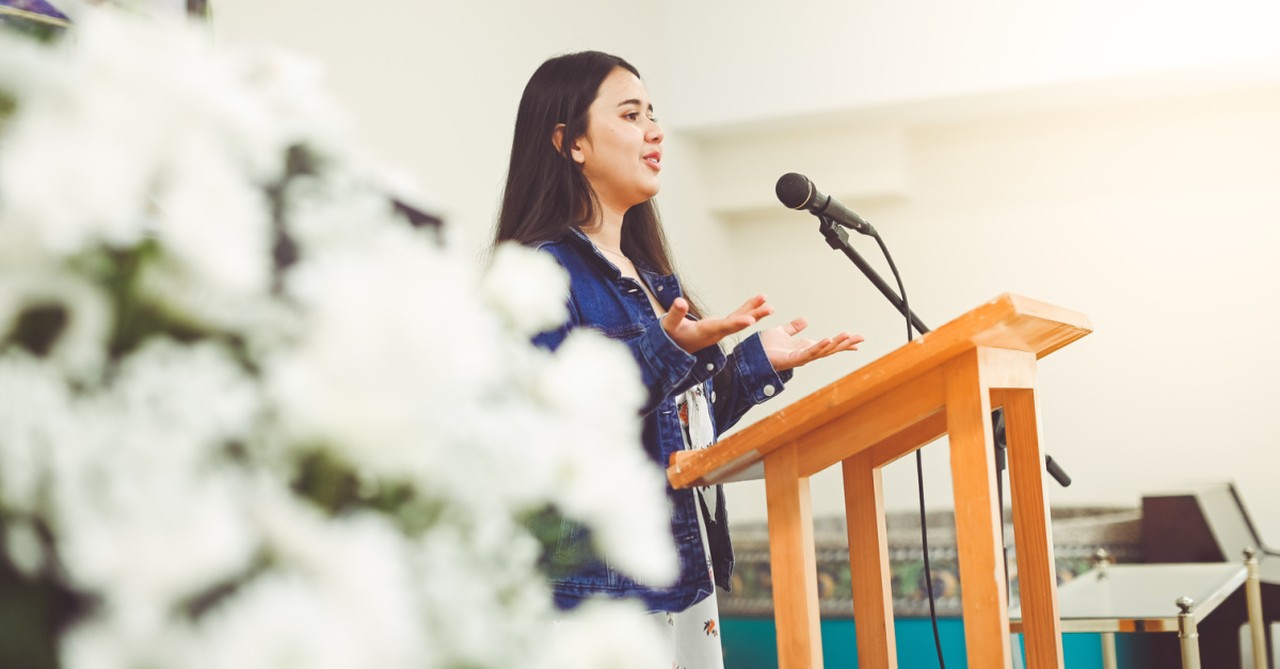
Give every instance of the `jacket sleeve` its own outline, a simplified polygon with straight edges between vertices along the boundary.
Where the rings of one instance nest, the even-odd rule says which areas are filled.
[[[765,353],[758,334],[753,334],[740,343],[727,357],[726,364],[712,379],[712,410],[715,420],[717,434],[721,434],[735,424],[752,407],[774,397],[784,389],[785,383],[792,378],[791,370],[780,372],[775,371]]]

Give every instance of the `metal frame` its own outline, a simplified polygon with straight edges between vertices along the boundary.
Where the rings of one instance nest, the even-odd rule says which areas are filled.
[[[1115,634],[1139,632],[1178,633],[1182,656],[1181,669],[1200,669],[1198,624],[1243,585],[1246,590],[1255,669],[1268,669],[1261,597],[1261,580],[1255,550],[1245,549],[1245,563],[1147,564],[1111,565],[1104,554],[1099,553],[1095,568],[1058,588],[1062,633],[1100,633],[1104,669],[1116,669]],[[1196,595],[1198,601],[1185,593],[1174,601],[1177,613],[1167,608],[1161,593],[1180,586]],[[1022,631],[1021,611],[1015,607],[1010,613],[1010,629],[1014,634]]]

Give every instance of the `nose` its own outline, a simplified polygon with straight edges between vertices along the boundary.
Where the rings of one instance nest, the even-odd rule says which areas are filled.
[[[646,142],[651,143],[661,143],[664,137],[663,130],[657,121],[651,120],[645,136]]]

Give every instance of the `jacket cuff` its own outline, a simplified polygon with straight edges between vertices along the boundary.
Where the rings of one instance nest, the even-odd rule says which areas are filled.
[[[643,362],[644,371],[655,376],[643,380],[649,388],[672,388],[689,375],[695,364],[696,358],[678,346],[658,323],[654,323],[638,338],[637,349]]]
[[[713,377],[725,368],[727,358],[719,344],[714,344],[701,350],[694,354],[695,360],[689,378],[684,381],[689,386],[703,382]]]
[[[740,383],[754,404],[760,404],[781,392],[792,376],[792,370],[777,372],[770,363],[757,333],[742,341],[735,349],[734,362]]]

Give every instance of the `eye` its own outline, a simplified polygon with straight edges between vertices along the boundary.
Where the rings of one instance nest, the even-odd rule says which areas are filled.
[[[630,121],[634,121],[638,120],[640,113],[635,111],[624,114],[624,118]]]

